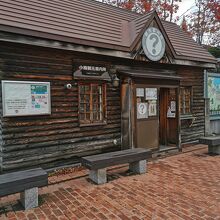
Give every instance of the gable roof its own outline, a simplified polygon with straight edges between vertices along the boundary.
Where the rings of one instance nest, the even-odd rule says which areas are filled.
[[[152,18],[154,11],[144,15],[142,15],[92,0],[33,0],[0,0],[0,31],[15,33],[44,38],[63,41],[78,44],[98,47],[130,52],[132,43],[134,42],[140,32],[142,32],[148,20]],[[216,59],[203,48],[199,46],[185,33],[175,24],[168,22],[162,22],[164,28],[178,58],[206,62],[216,63]]]
[[[170,22],[162,21],[162,23],[167,33],[172,44],[175,49],[176,54],[179,59],[183,58],[185,59],[198,60],[206,62],[211,62],[215,61],[216,64],[216,58],[213,56],[202,46],[198,44],[185,32],[176,24]]]
[[[176,54],[174,49],[164,28],[158,15],[155,10],[151,11],[151,12],[144,15],[133,21],[131,21],[135,23],[136,30],[135,35],[130,47],[131,51],[133,51],[138,43],[142,48],[141,42],[142,37],[146,30],[154,20],[155,24],[160,30],[161,31],[165,41],[171,52],[174,58]]]

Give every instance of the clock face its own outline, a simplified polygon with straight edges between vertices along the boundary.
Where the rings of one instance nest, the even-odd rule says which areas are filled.
[[[155,61],[159,61],[163,56],[165,52],[165,42],[164,38],[162,34],[157,28],[151,27],[145,31],[145,32],[142,39],[142,46],[145,54],[150,60]]]

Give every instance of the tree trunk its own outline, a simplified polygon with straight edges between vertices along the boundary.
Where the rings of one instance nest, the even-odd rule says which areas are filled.
[[[200,2],[198,2],[198,10],[199,8],[198,12],[198,16],[197,29],[197,42],[200,46],[202,42],[201,43],[201,38],[200,34],[201,36],[200,31],[200,21],[201,7]]]
[[[173,16],[173,12],[174,4],[174,0],[172,0],[171,3],[171,8],[172,8],[170,12],[170,22],[172,22]]]

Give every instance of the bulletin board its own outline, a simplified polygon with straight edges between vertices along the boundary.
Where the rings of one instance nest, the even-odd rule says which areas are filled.
[[[2,93],[3,115],[4,117],[17,116],[41,115],[51,114],[51,107],[50,86],[50,82],[42,82],[20,81],[10,81],[2,80]]]
[[[220,74],[212,73],[206,73],[205,76],[205,97],[210,99],[210,113],[211,119],[214,118],[220,118]]]

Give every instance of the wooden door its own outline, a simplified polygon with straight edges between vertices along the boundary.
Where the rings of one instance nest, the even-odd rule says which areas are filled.
[[[167,137],[168,145],[177,145],[178,141],[178,117],[177,104],[178,100],[177,93],[177,89],[169,89],[168,100],[168,110],[169,108],[171,113],[170,117],[168,114],[167,117],[168,122]]]
[[[160,106],[159,111],[160,118],[159,119],[160,122],[159,129],[160,144],[163,145],[169,146],[170,145],[177,145],[178,141],[178,122],[177,95],[177,89],[171,88],[160,88],[159,99]]]
[[[159,147],[159,126],[158,105],[158,88],[148,87],[150,86],[144,85],[137,85],[136,88],[136,116],[135,114],[136,120],[136,146],[141,148],[145,148],[154,149]]]
[[[159,121],[160,121],[159,126],[159,131],[160,145],[167,145],[167,132],[168,126],[167,119],[167,115],[168,97],[168,89],[166,88],[160,88],[159,97],[159,118],[160,116]]]

